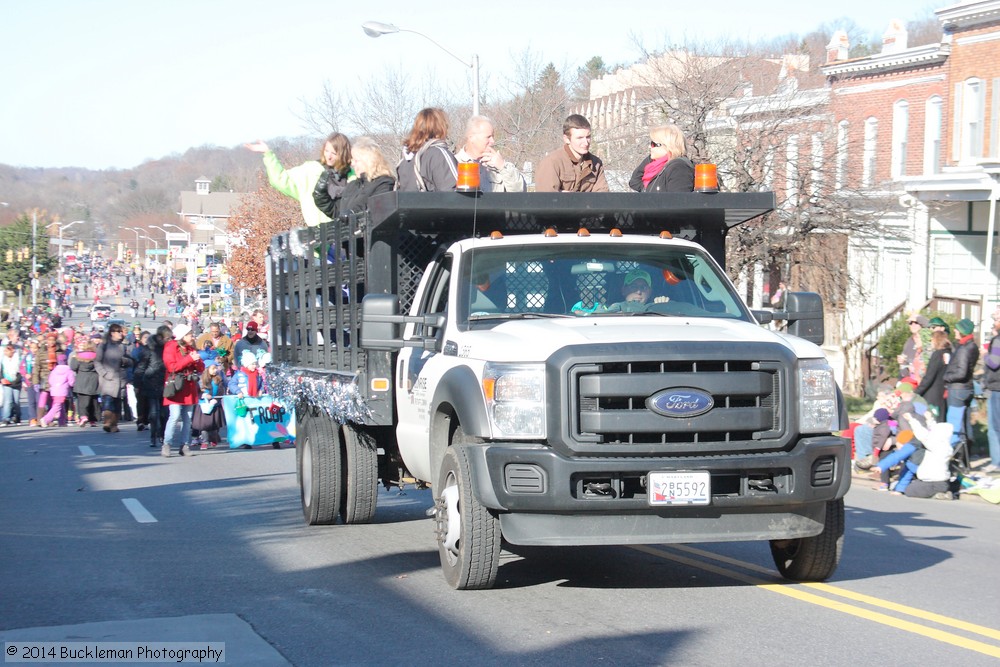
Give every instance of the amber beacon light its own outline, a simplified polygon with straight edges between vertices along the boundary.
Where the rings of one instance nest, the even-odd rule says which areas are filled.
[[[719,192],[716,164],[708,163],[695,164],[694,186],[694,190],[698,192]]]
[[[480,186],[480,178],[479,163],[475,162],[469,162],[467,163],[458,163],[458,168],[456,188],[457,190],[466,192],[478,190]]]

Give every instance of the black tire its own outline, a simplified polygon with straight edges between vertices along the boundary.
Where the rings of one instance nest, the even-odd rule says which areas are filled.
[[[818,536],[788,540],[771,540],[770,545],[773,559],[781,575],[790,580],[797,581],[824,581],[836,571],[842,552],[845,521],[844,499],[827,502],[824,530]]]
[[[310,415],[305,421],[297,446],[297,454],[300,494],[304,517],[307,525],[326,525],[334,523],[340,512],[342,455],[339,438],[329,417],[321,413]]]
[[[452,588],[459,590],[489,589],[496,583],[501,547],[501,532],[498,518],[478,501],[473,493],[468,455],[464,445],[454,444],[446,451],[434,489],[436,530],[440,559],[445,579]],[[452,442],[461,441],[460,428]]]
[[[376,441],[372,434],[353,425],[346,424],[341,427],[340,431],[344,454],[342,472],[342,490],[340,516],[345,524],[365,524],[371,521],[376,511],[378,488],[378,461]]]

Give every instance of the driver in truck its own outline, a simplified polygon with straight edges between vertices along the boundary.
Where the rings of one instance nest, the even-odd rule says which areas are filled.
[[[622,288],[623,301],[611,304],[608,308],[608,312],[646,312],[652,292],[652,281],[649,273],[642,269],[635,269],[626,274]],[[658,296],[653,299],[651,303],[667,303],[670,297]]]

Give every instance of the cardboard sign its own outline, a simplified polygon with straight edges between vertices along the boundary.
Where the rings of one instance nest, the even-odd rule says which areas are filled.
[[[244,397],[241,406],[238,396],[226,396],[222,398],[222,406],[225,414],[228,440],[230,448],[236,448],[245,445],[257,446],[262,445],[271,445],[276,442],[293,444],[295,439],[295,421],[294,406],[287,406],[269,396],[265,395],[257,397]]]

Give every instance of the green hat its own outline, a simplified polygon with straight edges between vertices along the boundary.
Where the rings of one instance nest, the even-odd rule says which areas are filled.
[[[956,330],[964,336],[972,334],[974,330],[975,326],[973,322],[967,318],[963,318],[956,323]]]
[[[647,271],[640,269],[635,269],[626,274],[624,281],[624,285],[629,285],[635,281],[641,279],[645,280],[647,285],[651,287],[652,285],[652,281],[650,275]]]
[[[930,320],[928,325],[932,327],[937,326],[945,327],[947,331],[950,330],[949,325],[940,317],[935,317]]]
[[[910,382],[902,381],[896,384],[896,390],[904,393],[911,393],[915,391],[915,385]]]

